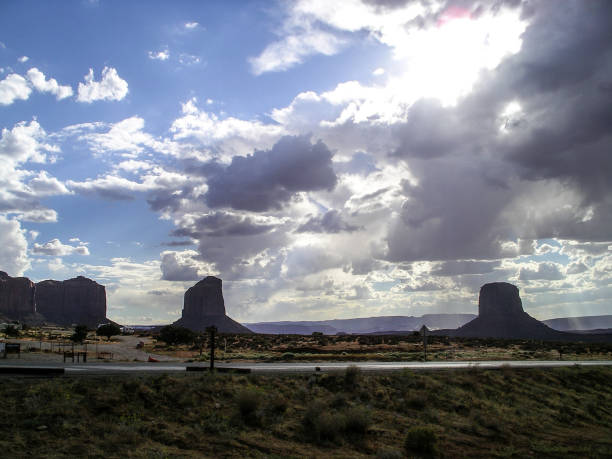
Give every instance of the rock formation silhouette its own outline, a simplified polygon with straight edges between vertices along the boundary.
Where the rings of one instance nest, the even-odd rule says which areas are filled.
[[[203,331],[210,326],[216,326],[219,332],[232,333],[252,333],[250,330],[227,316],[222,291],[222,280],[213,276],[207,276],[186,291],[184,297],[184,305],[181,319],[177,320],[174,325],[182,326],[195,331]]]
[[[28,278],[22,277],[11,277],[6,272],[0,271],[0,314],[14,320],[22,320],[36,313],[35,298],[35,285]]]
[[[35,284],[29,279],[25,277],[11,277],[4,272],[0,271],[0,315],[12,320],[18,320],[33,325],[48,322],[68,326],[75,324],[86,325],[91,328],[95,328],[98,324],[109,321],[106,317],[106,296],[105,287],[90,279],[80,276],[65,281],[47,280]]]
[[[63,281],[47,280],[36,283],[35,293],[36,309],[49,321],[61,325],[69,326],[73,324],[79,324],[86,325],[91,328],[96,328],[98,324],[106,322],[106,294],[105,287],[92,280],[82,276]]]
[[[526,313],[523,309],[518,289],[515,285],[504,282],[496,282],[483,285],[480,290],[479,301],[479,313],[478,317],[454,331],[451,335],[466,337],[515,338],[542,339],[566,339],[566,334],[552,329]]]

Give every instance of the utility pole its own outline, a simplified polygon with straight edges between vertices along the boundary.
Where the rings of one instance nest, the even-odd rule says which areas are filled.
[[[206,328],[206,331],[209,333],[210,337],[210,371],[212,372],[214,369],[214,363],[215,341],[215,335],[217,331],[217,327],[215,326],[211,326]]]

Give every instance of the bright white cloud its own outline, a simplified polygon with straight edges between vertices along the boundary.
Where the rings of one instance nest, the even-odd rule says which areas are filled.
[[[0,248],[0,269],[12,276],[21,276],[25,270],[29,268],[30,264],[27,254],[27,240],[25,235],[25,231],[21,227],[20,222],[14,219],[9,219],[0,213]]]
[[[32,91],[26,79],[19,75],[14,73],[8,75],[6,78],[0,81],[0,105],[10,105],[16,100],[27,100]]]
[[[140,181],[136,181],[115,175],[107,175],[101,176],[95,179],[90,179],[83,181],[74,181],[70,180],[66,182],[67,186],[73,191],[84,194],[97,194],[108,199],[123,200],[132,199],[134,193],[155,191],[158,190],[179,189],[186,184],[189,180],[187,176],[177,173],[167,171],[160,167],[156,167],[140,177]]]
[[[72,96],[73,92],[72,88],[69,86],[59,85],[57,81],[53,78],[47,80],[44,74],[36,68],[31,68],[27,73],[27,78],[35,89],[40,92],[48,92],[56,96],[57,100],[60,100]]]
[[[286,36],[281,40],[268,45],[266,48],[259,56],[249,59],[252,71],[256,76],[266,72],[277,71],[284,71],[302,62],[306,57],[319,53],[330,56],[337,53],[346,43],[343,39],[331,33],[321,30],[313,29],[315,30],[307,30]]]
[[[0,158],[11,161],[15,163],[30,161],[41,163],[45,162],[47,159],[45,152],[59,152],[59,147],[45,142],[47,135],[40,125],[35,119],[28,123],[24,121],[18,123],[10,130],[3,127],[0,142]]]
[[[89,68],[89,73],[84,78],[86,83],[79,83],[77,101],[82,102],[89,103],[100,100],[121,100],[128,94],[128,83],[119,76],[116,69],[111,67],[104,67],[102,71],[102,76],[100,81],[94,81],[94,74],[93,69]]]
[[[137,172],[141,170],[148,170],[154,167],[150,162],[145,161],[131,160],[127,160],[119,163],[115,165],[115,169],[122,170],[133,173]]]
[[[149,51],[148,53],[148,57],[153,60],[159,60],[164,61],[169,59],[170,55],[170,53],[168,49],[163,49],[165,50],[155,51]]]
[[[120,152],[123,156],[130,157],[136,157],[147,148],[167,154],[173,153],[177,146],[167,139],[160,140],[155,138],[150,134],[144,132],[145,121],[142,117],[134,116],[110,125],[110,129],[106,132],[90,132],[108,126],[102,125],[75,127],[69,132],[76,134],[82,133],[78,139],[87,141],[89,145],[95,154],[102,154],[112,152]]]
[[[192,30],[198,27],[199,25],[199,23],[194,21],[195,22],[188,22],[184,24],[184,27],[189,30]]]
[[[70,194],[70,192],[63,183],[56,178],[49,175],[47,171],[40,171],[37,175],[28,182],[28,186],[37,197],[60,195],[66,194]]]
[[[84,244],[80,243],[76,246],[61,243],[60,239],[52,239],[52,240],[43,244],[34,243],[31,250],[35,254],[59,257],[73,255],[89,255],[90,253],[88,248]]]
[[[27,56],[22,56],[18,58],[18,60],[20,63],[24,63],[28,61],[29,59],[29,57]]]
[[[198,143],[205,146],[215,146],[225,153],[224,159],[228,159],[234,155],[245,155],[258,148],[267,148],[279,138],[285,132],[283,127],[272,124],[265,124],[257,120],[245,120],[233,117],[221,118],[213,113],[198,109],[197,105],[197,99],[193,98],[181,105],[183,116],[174,120],[170,129],[175,141],[188,141]],[[197,156],[202,156],[200,151]]]

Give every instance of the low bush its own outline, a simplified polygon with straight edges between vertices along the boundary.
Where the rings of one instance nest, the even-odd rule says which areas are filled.
[[[362,436],[366,434],[367,430],[372,423],[370,410],[360,407],[350,407],[345,413],[345,429],[348,434]]]
[[[356,365],[350,365],[346,370],[344,376],[344,381],[346,388],[351,389],[355,389],[359,384],[361,377],[361,371]]]
[[[425,426],[416,426],[411,428],[407,431],[404,444],[405,448],[408,453],[419,453],[432,455],[436,453],[437,449],[437,437],[435,432],[431,427]]]
[[[237,407],[241,418],[244,423],[250,425],[260,425],[260,415],[259,411],[262,400],[261,394],[257,391],[252,389],[245,389],[238,392],[236,396]]]

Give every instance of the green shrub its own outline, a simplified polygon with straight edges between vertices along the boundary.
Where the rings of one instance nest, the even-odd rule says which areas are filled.
[[[20,336],[20,331],[13,325],[8,325],[3,329],[4,334],[8,337],[16,337]]]
[[[170,346],[178,344],[192,344],[196,336],[194,332],[184,327],[171,325],[169,325],[164,327],[160,330],[158,339],[164,342]]]
[[[346,388],[353,389],[357,387],[361,378],[361,371],[356,365],[350,365],[346,370],[344,376],[344,381]]]
[[[372,422],[371,419],[371,414],[369,410],[361,407],[351,407],[345,413],[345,429],[347,433],[361,436],[365,435]]]
[[[326,405],[320,402],[315,402],[309,406],[304,415],[302,422],[305,435],[313,441],[318,442],[335,441],[340,435],[345,428],[345,417],[336,412],[331,412]]]
[[[404,446],[407,452],[410,453],[416,452],[426,454],[435,454],[437,447],[437,437],[435,432],[431,427],[425,426],[416,426],[409,429],[406,434]]]
[[[279,415],[284,413],[287,409],[289,404],[286,398],[279,394],[277,394],[272,397],[268,403],[267,407],[267,411],[274,415]]]
[[[245,389],[238,392],[236,396],[237,407],[242,421],[249,425],[258,425],[260,422],[260,415],[259,410],[262,400],[261,394],[257,391],[252,389]]]

